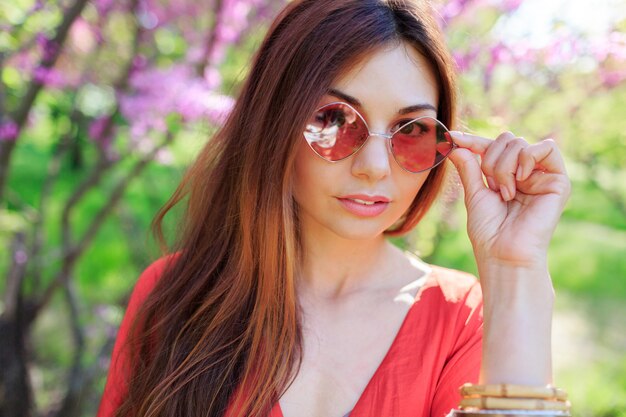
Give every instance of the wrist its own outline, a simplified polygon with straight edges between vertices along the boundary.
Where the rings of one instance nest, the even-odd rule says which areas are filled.
[[[509,259],[486,254],[474,251],[478,266],[483,266],[491,268],[507,268],[533,270],[547,269],[548,261],[546,252],[542,252],[534,254],[529,253],[521,258],[515,259],[511,258]]]
[[[546,264],[529,266],[514,266],[493,262],[478,265],[480,281],[486,303],[517,304],[525,304],[534,305],[538,303],[551,306],[554,302],[555,294],[550,275]]]
[[[488,266],[479,267],[480,282],[483,295],[485,322],[531,322],[544,323],[550,321],[553,312],[555,293],[548,270],[544,267],[529,268],[515,267],[506,267],[492,264]]]

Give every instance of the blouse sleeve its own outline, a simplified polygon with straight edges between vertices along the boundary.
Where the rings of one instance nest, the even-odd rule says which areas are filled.
[[[474,384],[478,383],[482,358],[483,308],[482,294],[480,282],[476,281],[469,290],[461,311],[462,316],[459,318],[462,324],[455,344],[445,363],[439,378],[431,407],[431,417],[445,417],[453,409],[457,409],[461,399],[459,387],[465,383],[469,382]]]
[[[155,285],[158,277],[160,277],[163,267],[163,260],[161,259],[152,264],[142,272],[131,294],[125,314],[120,326],[114,346],[105,387],[98,410],[97,417],[112,417],[126,394],[128,385],[127,381],[128,377],[129,363],[126,350],[122,348],[126,341],[132,322],[136,315],[139,308]]]

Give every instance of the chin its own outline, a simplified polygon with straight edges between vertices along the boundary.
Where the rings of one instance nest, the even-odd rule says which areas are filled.
[[[307,225],[306,228],[311,228],[313,233],[321,236],[334,235],[342,239],[360,241],[372,240],[380,237],[384,231],[388,229],[396,223],[402,214],[395,211],[384,213],[376,217],[361,217],[352,215],[334,207],[330,208],[324,207],[317,207],[313,210],[309,211],[305,209],[300,212],[302,221]]]
[[[342,222],[342,224],[327,225],[328,229],[334,232],[338,236],[345,239],[362,241],[375,239],[380,237],[383,233],[386,230],[393,225],[393,222],[387,222],[377,221],[373,219],[364,220],[360,221],[355,219],[355,222]]]

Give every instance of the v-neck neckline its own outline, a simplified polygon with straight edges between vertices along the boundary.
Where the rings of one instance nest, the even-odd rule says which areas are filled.
[[[409,319],[414,314],[413,310],[421,297],[427,282],[434,273],[432,266],[421,261],[419,262],[425,263],[431,269],[426,274],[418,279],[422,282],[414,298],[412,303],[407,312],[392,342],[382,360],[367,383],[364,389],[353,407],[348,413],[348,417],[361,417],[357,414],[353,414],[360,411],[361,405],[379,376],[382,371],[390,360],[392,352],[396,350],[398,341],[408,325]],[[276,417],[284,417],[279,398],[274,407],[277,408],[278,414]]]

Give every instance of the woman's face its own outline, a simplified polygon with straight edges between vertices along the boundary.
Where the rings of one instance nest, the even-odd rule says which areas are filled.
[[[347,239],[370,239],[378,236],[396,222],[407,210],[428,176],[429,171],[416,174],[408,172],[401,168],[388,150],[387,138],[372,134],[358,152],[347,158],[336,162],[329,162],[316,155],[301,136],[296,157],[294,180],[294,197],[299,207],[303,231],[329,232]],[[365,118],[371,132],[390,133],[408,121],[420,116],[436,117],[438,101],[436,80],[425,59],[409,45],[401,44],[396,46],[383,48],[373,53],[332,83],[330,91],[318,102],[318,107],[331,102],[340,101],[349,103]],[[360,204],[344,197],[352,195],[383,196],[390,201],[386,204],[377,203],[378,214],[363,215]],[[400,109],[418,104],[422,109],[404,114],[399,113]],[[345,95],[355,98],[359,103],[350,102]]]

